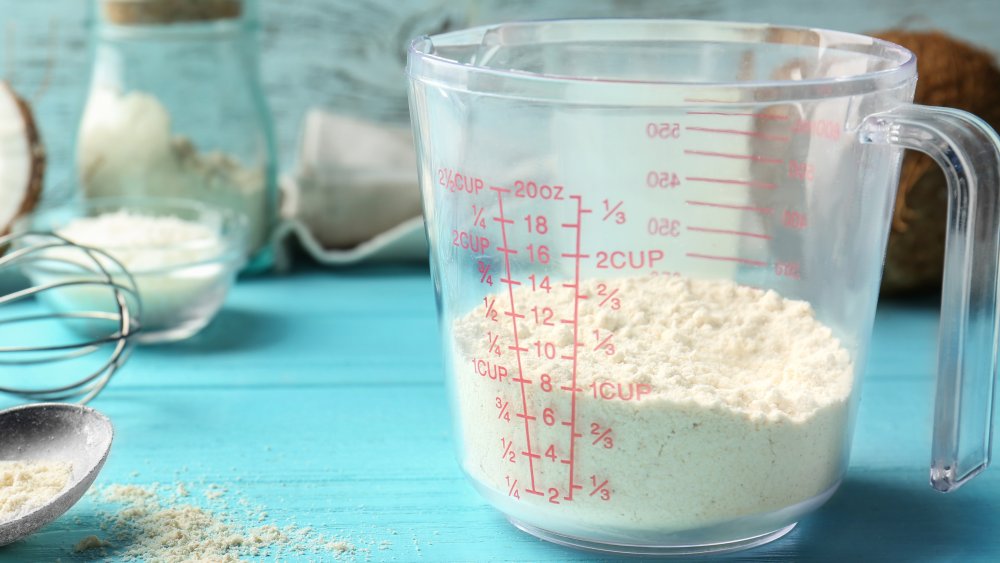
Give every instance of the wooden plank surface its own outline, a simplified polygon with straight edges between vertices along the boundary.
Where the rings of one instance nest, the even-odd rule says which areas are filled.
[[[194,490],[214,483],[267,510],[269,523],[308,526],[372,550],[352,557],[359,561],[599,561],[601,557],[546,544],[514,529],[473,491],[461,474],[453,453],[431,282],[421,268],[383,267],[242,280],[216,323],[195,339],[184,344],[140,349],[95,406],[111,416],[119,433],[100,483],[189,483]],[[933,363],[937,312],[933,303],[884,303],[878,315],[863,393],[850,470],[841,491],[786,538],[762,548],[726,558],[749,561],[996,561],[1000,554],[1000,471],[989,471],[953,495],[936,494],[927,484]],[[76,540],[99,530],[99,506],[88,500],[29,540],[0,550],[0,561],[84,561],[70,551]]]

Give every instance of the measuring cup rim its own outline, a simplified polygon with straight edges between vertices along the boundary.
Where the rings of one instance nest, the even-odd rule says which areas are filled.
[[[445,89],[464,90],[499,97],[590,103],[626,101],[633,92],[637,99],[654,99],[641,105],[687,105],[703,103],[717,105],[816,99],[863,94],[890,89],[910,82],[916,77],[916,57],[908,49],[885,40],[861,34],[818,28],[760,23],[673,19],[596,18],[590,19],[530,20],[480,26],[412,39],[408,48],[407,73],[411,81],[426,83]],[[438,47],[466,48],[499,46],[495,41],[516,38],[518,32],[535,31],[546,35],[531,37],[536,44],[596,40],[609,41],[607,34],[613,28],[627,28],[630,33],[621,33],[609,40],[623,43],[645,41],[674,42],[678,41],[744,43],[801,45],[819,50],[871,56],[885,60],[888,67],[854,74],[793,80],[774,79],[704,82],[660,80],[640,80],[605,77],[548,74],[531,71],[480,66],[438,54]],[[692,92],[707,94],[718,91],[719,97],[689,96]],[[604,95],[589,100],[587,93],[597,94],[602,90]],[[812,39],[809,43],[788,40],[793,38]],[[615,89],[618,95],[607,97],[609,89]],[[568,29],[577,30],[577,34],[565,35]],[[566,93],[566,88],[572,88],[572,99]],[[476,80],[488,76],[495,80]],[[528,41],[509,45],[532,44]],[[632,33],[643,29],[645,34]]]

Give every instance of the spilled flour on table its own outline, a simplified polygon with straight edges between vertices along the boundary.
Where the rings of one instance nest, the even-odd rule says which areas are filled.
[[[249,558],[273,557],[279,559],[354,560],[359,556],[369,559],[371,550],[343,539],[322,535],[311,528],[292,525],[259,524],[268,517],[259,507],[248,508],[244,514],[235,514],[225,506],[208,508],[191,503],[193,484],[178,483],[173,485],[136,485],[114,484],[95,489],[90,496],[100,504],[120,506],[116,511],[101,513],[102,521],[101,527],[107,534],[106,541],[93,536],[80,540],[80,550],[110,547],[113,555],[125,561],[155,561],[165,563],[179,563],[191,561],[236,562]],[[206,493],[224,491],[221,487],[213,485],[200,495],[211,499]],[[248,525],[241,522],[254,516],[258,525]],[[239,504],[248,507],[249,503],[241,499]]]
[[[80,540],[74,547],[73,551],[76,553],[82,553],[91,550],[101,550],[102,555],[106,555],[106,548],[110,547],[111,543],[95,535],[89,535]]]

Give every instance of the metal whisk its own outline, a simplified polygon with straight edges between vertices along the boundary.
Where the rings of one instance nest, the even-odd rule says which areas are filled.
[[[97,396],[127,359],[132,349],[132,337],[137,333],[140,303],[134,279],[120,263],[105,252],[75,244],[57,235],[45,233],[23,233],[0,236],[0,274],[16,269],[31,281],[30,286],[4,295],[0,291],[0,392],[31,401],[77,401],[83,405]],[[48,385],[21,386],[26,378],[51,377],[54,373],[35,374],[46,369],[71,374],[72,381]],[[61,364],[57,370],[44,367],[56,363]],[[60,330],[54,323],[63,323],[68,330]],[[29,340],[9,345],[11,340]],[[10,381],[18,381],[18,386],[10,385]],[[72,372],[80,369],[79,376]]]

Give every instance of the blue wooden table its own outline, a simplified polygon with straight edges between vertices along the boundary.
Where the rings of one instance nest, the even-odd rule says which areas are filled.
[[[515,530],[465,483],[454,457],[431,284],[425,268],[394,266],[242,279],[214,324],[195,339],[180,344],[140,349],[94,406],[112,417],[119,433],[99,483],[213,483],[237,492],[249,505],[266,507],[268,522],[306,526],[370,549],[352,556],[359,561],[595,561],[603,558],[547,544]],[[887,303],[880,306],[849,472],[836,497],[777,543],[725,558],[732,560],[783,561],[1000,561],[1000,470],[989,471],[955,494],[941,496],[927,485],[936,322],[935,303]],[[71,546],[85,534],[101,534],[97,504],[87,499],[31,539],[0,549],[0,561],[70,561],[91,559],[96,554],[74,555]]]

